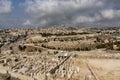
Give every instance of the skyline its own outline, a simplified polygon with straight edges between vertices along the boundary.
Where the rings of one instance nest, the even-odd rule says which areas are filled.
[[[119,27],[120,19],[120,1],[116,0],[78,0],[0,0],[0,28],[5,28],[3,27],[10,28],[20,28],[25,26],[29,27],[28,26],[34,27],[39,26],[46,27],[58,25],[78,26],[87,25],[108,25],[118,25]]]

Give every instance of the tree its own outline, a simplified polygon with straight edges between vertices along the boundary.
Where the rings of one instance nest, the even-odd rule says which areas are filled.
[[[79,46],[76,50],[79,51],[80,51],[80,50]]]

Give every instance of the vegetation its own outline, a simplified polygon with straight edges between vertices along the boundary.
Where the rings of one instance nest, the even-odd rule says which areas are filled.
[[[105,48],[105,44],[104,44],[100,43],[102,44],[97,44],[96,48],[98,49],[103,48]]]
[[[58,51],[54,51],[55,56],[57,53],[58,55]]]
[[[19,47],[18,47],[20,51],[24,51],[26,47],[27,46],[23,46],[19,45]]]
[[[42,36],[43,37],[57,36],[65,36],[76,35],[81,34],[79,35],[89,34],[91,33],[85,32],[80,33],[72,32],[67,33],[59,32],[58,32],[54,34],[50,33],[40,33]]]
[[[120,41],[117,41],[113,43],[116,45],[117,45],[118,49],[116,49],[120,51]]]

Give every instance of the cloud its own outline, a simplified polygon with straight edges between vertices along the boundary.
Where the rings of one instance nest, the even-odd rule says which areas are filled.
[[[102,8],[104,6],[104,2],[103,1],[105,0],[26,0],[26,2],[24,4],[26,13],[29,14],[32,19],[32,21],[35,25],[36,24],[44,26],[51,25],[68,24],[82,23],[89,22],[93,22],[100,20],[98,13],[99,8]],[[98,16],[95,15],[97,14]],[[93,11],[95,12],[92,12]]]
[[[11,27],[13,27],[11,26],[18,24],[14,22],[17,22],[15,21],[17,20],[9,15],[11,13],[12,13],[13,6],[12,5],[12,1],[10,0],[0,0],[0,28],[3,28],[8,27],[6,28]]]
[[[21,0],[16,2],[20,2],[14,5],[11,5],[17,0],[0,0],[0,24],[6,24],[15,26],[17,25],[26,26],[30,25],[35,26],[47,26],[62,25],[60,24],[74,26],[78,25],[79,26],[85,24],[90,25],[88,24],[93,25],[98,23],[101,24],[119,24],[120,22],[120,1],[118,0],[27,0],[23,1]],[[11,14],[6,14],[6,13],[10,13]],[[15,6],[18,5],[20,6]],[[14,6],[14,10],[13,8]]]
[[[104,18],[109,19],[120,18],[120,17],[119,13],[120,15],[120,10],[106,9],[108,10],[105,10],[101,11],[101,15],[102,14]]]
[[[26,20],[23,24],[24,26],[28,25],[32,25],[31,24],[30,20]]]
[[[0,14],[8,13],[12,11],[12,2],[9,0],[0,0]]]
[[[75,25],[76,24],[78,23],[91,22],[95,22],[101,20],[101,17],[100,16],[96,14],[94,17],[86,16],[80,16],[74,20]]]
[[[101,13],[102,14],[104,18],[111,19],[114,17],[114,11],[112,9],[108,9],[106,10],[102,10]]]

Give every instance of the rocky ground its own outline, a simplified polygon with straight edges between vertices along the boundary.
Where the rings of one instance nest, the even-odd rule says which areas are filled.
[[[43,37],[41,36],[39,30],[37,34],[36,31],[32,32],[27,31],[27,34],[18,35],[16,40],[14,41],[13,42],[14,38],[10,37],[10,41],[7,33],[8,38],[4,37],[5,39],[3,40],[4,44],[0,49],[0,80],[120,80],[120,75],[119,77],[120,71],[120,51],[115,50],[111,50],[107,48],[99,48],[99,49],[94,46],[95,43],[96,45],[96,36],[94,34],[90,35],[84,35],[78,34],[80,35],[63,36],[58,37],[56,36]]]
[[[107,51],[104,49],[98,49],[100,50],[86,51],[70,51],[72,52],[64,51],[58,51],[58,53],[56,54],[54,54],[54,50],[50,50],[39,53],[40,52],[32,53],[24,53],[24,52],[20,54],[2,54],[1,58],[0,56],[1,61],[0,65],[0,73],[7,74],[8,71],[10,75],[21,80],[40,80],[38,79],[44,80],[45,78],[45,71],[47,74],[48,80],[62,80],[66,79],[66,80],[70,79],[75,80],[84,80],[90,76],[92,77],[88,80],[94,80],[94,77],[89,68],[87,65],[88,64],[91,66],[94,72],[100,80],[119,80],[120,78],[119,74],[120,72],[120,63],[119,65],[120,57],[120,53],[118,52],[111,51]],[[56,69],[55,73],[51,74],[50,71],[51,70],[62,62],[65,59],[60,60],[59,61],[57,56],[61,53],[66,53],[72,56],[62,64]],[[6,76],[5,80],[7,78]],[[4,80],[4,75],[3,78]],[[13,78],[12,80],[14,80]]]
[[[0,80],[19,80],[19,79],[11,77],[10,75],[4,74],[0,74]]]

